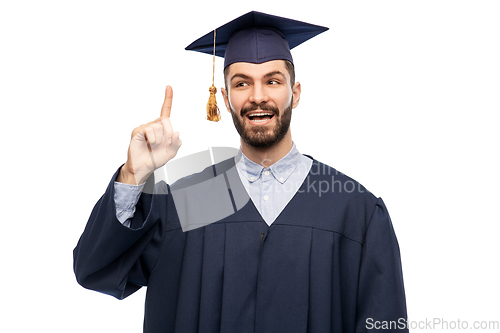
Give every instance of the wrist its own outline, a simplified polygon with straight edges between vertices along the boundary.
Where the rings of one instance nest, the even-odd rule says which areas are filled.
[[[127,162],[122,166],[118,175],[116,179],[117,182],[133,185],[137,185],[141,184],[145,182],[149,176],[150,175],[141,175],[132,171]]]

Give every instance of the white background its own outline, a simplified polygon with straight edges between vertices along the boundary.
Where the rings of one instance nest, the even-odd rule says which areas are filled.
[[[0,332],[142,332],[144,289],[122,301],[79,287],[72,272],[72,252],[93,206],[102,194],[115,170],[124,162],[132,128],[158,117],[166,84],[174,88],[172,122],[183,141],[179,158],[215,146],[239,147],[238,136],[224,108],[221,123],[205,121],[205,108],[212,77],[212,57],[183,50],[195,39],[246,12],[256,10],[326,26],[331,29],[292,51],[302,91],[300,106],[293,111],[292,136],[300,151],[332,166],[361,182],[376,195],[383,197],[389,209],[401,248],[409,317],[412,322],[438,318],[449,321],[500,320],[499,255],[499,178],[500,5],[499,1],[312,1],[292,2],[264,1],[230,2],[202,1],[21,1],[4,1],[0,6],[0,72],[2,211],[0,220],[1,292]],[[222,59],[217,59],[216,86],[222,87]]]

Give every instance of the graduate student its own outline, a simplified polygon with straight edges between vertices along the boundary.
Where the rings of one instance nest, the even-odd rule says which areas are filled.
[[[172,88],[167,87],[160,118],[133,130],[127,160],[113,176],[106,191],[94,207],[86,227],[74,251],[74,270],[78,281],[82,286],[122,299],[147,285],[144,332],[225,332],[230,333],[263,332],[365,332],[377,322],[402,323],[406,321],[406,307],[399,248],[389,215],[383,202],[352,179],[309,156],[302,155],[293,141],[289,126],[294,108],[300,103],[301,83],[295,82],[294,67],[290,49],[326,30],[327,28],[256,12],[250,12],[216,29],[215,55],[224,57],[225,87],[222,91],[225,105],[241,138],[241,148],[236,156],[169,185],[152,180],[154,170],[168,163],[176,154],[181,144],[179,133],[174,131],[169,119],[173,94]],[[214,50],[214,31],[189,45],[188,49],[212,54]],[[406,331],[404,327],[391,325],[386,331]],[[217,112],[208,116],[217,118]]]

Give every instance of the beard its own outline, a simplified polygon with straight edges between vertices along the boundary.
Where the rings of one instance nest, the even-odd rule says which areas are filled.
[[[281,115],[277,107],[268,105],[265,103],[257,104],[255,103],[248,107],[241,109],[239,117],[230,105],[230,108],[233,122],[237,131],[244,142],[256,148],[268,148],[281,141],[288,132],[291,120],[293,97],[288,107],[285,108]],[[265,126],[253,126],[248,129],[245,125],[245,116],[248,112],[258,110],[269,111],[274,112],[274,118],[276,118],[276,124],[274,128],[269,128]]]

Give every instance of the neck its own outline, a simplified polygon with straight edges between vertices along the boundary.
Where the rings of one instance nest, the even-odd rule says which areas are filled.
[[[247,158],[256,163],[262,165],[265,169],[275,163],[288,154],[293,146],[290,130],[289,130],[282,140],[270,147],[264,148],[257,148],[249,145],[241,140],[241,149],[243,153]]]

